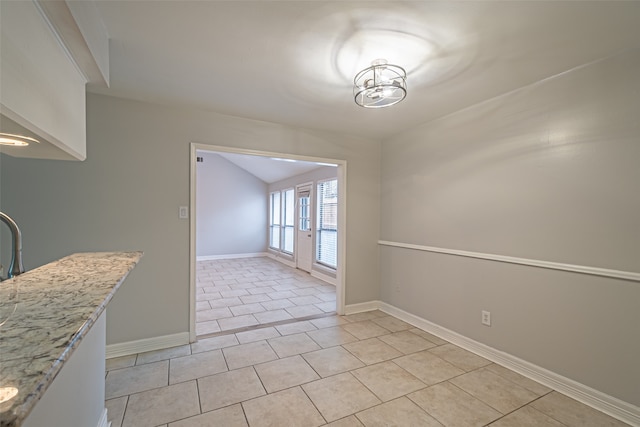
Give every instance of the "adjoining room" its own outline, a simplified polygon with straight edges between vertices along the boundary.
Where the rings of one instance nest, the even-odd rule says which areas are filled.
[[[346,231],[338,229],[339,196],[338,170],[340,165],[300,159],[221,151],[199,145],[196,154],[195,192],[196,292],[195,299],[196,335],[200,337],[222,332],[295,319],[316,317],[336,312],[336,286],[342,288],[338,273],[338,234]]]

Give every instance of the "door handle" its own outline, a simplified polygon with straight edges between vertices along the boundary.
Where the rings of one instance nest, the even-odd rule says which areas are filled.
[[[311,237],[311,234],[306,235],[309,237]]]

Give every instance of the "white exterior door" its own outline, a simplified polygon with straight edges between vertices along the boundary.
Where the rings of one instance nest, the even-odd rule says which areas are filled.
[[[310,184],[305,184],[296,187],[297,192],[296,199],[297,212],[296,243],[296,267],[307,272],[311,272],[313,255],[312,232],[312,190],[313,186]]]

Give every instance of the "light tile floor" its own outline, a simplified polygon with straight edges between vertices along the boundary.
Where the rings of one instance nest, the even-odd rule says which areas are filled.
[[[196,269],[196,333],[199,337],[235,329],[306,317],[322,315],[336,311],[336,299],[335,286],[315,278],[303,271],[289,267],[268,257],[258,257],[203,261],[198,261]]]
[[[545,426],[552,427],[625,426],[621,422],[487,360],[379,311],[345,316],[331,316],[258,328],[201,339],[190,345],[107,360],[106,389],[106,404],[112,427],[189,427],[280,426],[284,427],[343,426],[483,426],[502,427]]]

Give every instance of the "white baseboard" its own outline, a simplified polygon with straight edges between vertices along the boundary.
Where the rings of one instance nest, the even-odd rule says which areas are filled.
[[[481,343],[388,304],[380,301],[373,301],[346,306],[346,313],[351,314],[378,309],[408,323],[458,346],[505,367],[580,402],[633,426],[640,426],[640,408],[546,369]]]
[[[272,253],[268,253],[267,256],[272,259],[282,263],[290,267],[295,268],[296,268],[296,266],[295,261],[289,260],[289,259],[278,256]]]
[[[175,334],[127,342],[108,345],[106,347],[106,359],[117,357],[130,355],[150,351],[185,345],[190,343],[190,336],[189,331]]]
[[[372,301],[363,303],[346,305],[345,308],[345,315],[355,314],[358,313],[375,310],[379,309],[381,302],[376,300],[377,301]]]
[[[111,425],[112,424],[108,421],[107,410],[108,409],[104,408],[100,419],[98,423],[97,427],[110,427]]]
[[[262,253],[253,253],[231,254],[218,255],[204,256],[197,256],[195,261],[205,261],[216,260],[227,259],[244,258],[248,258],[261,257],[268,256],[268,253],[264,252]]]
[[[337,286],[337,282],[336,278],[333,277],[325,274],[321,272],[314,270],[312,270],[310,274],[313,277],[323,281],[332,285]]]
[[[320,271],[312,269],[310,273],[311,276],[318,279],[335,286],[337,286],[337,279],[329,275],[325,274]],[[277,255],[273,253],[268,253],[267,255],[268,257],[284,264],[292,268],[297,268],[295,261]]]

